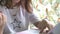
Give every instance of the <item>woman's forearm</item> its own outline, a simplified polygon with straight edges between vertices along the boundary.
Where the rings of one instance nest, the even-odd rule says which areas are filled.
[[[47,26],[48,30],[51,30],[53,27],[53,25],[49,24],[48,23],[46,20],[41,20],[43,21],[40,21],[33,24],[38,28],[39,28],[40,32],[42,33]]]

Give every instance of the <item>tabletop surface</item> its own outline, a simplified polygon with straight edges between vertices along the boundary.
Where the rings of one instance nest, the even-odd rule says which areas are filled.
[[[40,31],[39,30],[31,29],[32,30],[21,31],[23,32],[19,32],[16,34],[39,34],[39,33]],[[45,31],[44,33],[40,33],[41,34],[46,34]]]
[[[28,30],[24,31],[17,33],[18,34],[39,34],[39,30]]]

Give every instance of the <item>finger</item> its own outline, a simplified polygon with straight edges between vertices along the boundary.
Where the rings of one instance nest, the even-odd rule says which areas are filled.
[[[0,13],[0,26],[3,26],[7,20],[5,15],[2,13]]]
[[[3,19],[5,24],[7,22],[7,18],[6,15],[3,14]]]
[[[2,22],[3,18],[1,12],[0,15],[0,25],[4,24],[2,23],[3,21]]]
[[[42,29],[40,29],[40,33],[44,33],[43,32],[45,28],[45,27]]]
[[[49,30],[53,29],[53,25],[49,24],[47,25],[49,26],[47,26]]]

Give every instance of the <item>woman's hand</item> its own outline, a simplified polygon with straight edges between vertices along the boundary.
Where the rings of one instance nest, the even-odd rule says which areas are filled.
[[[6,22],[7,21],[6,17],[2,12],[1,10],[0,13],[0,34],[3,34],[3,30]]]
[[[43,32],[46,28],[47,26],[48,30],[47,29],[46,33],[52,29],[53,27],[53,25],[48,23],[47,21],[43,19],[43,20],[38,22],[34,24],[38,29],[39,27],[40,33],[44,33]]]

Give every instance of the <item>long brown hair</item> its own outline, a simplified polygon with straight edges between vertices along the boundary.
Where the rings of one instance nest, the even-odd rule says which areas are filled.
[[[31,0],[26,0],[25,8],[28,12],[32,12],[32,8],[30,4],[31,2]]]
[[[31,0],[20,0],[20,2],[15,5],[19,6],[20,6],[20,5],[27,10],[27,12],[31,13],[32,12],[32,8],[30,4],[31,4]],[[14,6],[12,4],[12,0],[6,1],[6,4],[5,4],[7,8],[13,8]]]
[[[5,6],[8,8],[12,8],[12,0],[6,0],[6,2]]]

